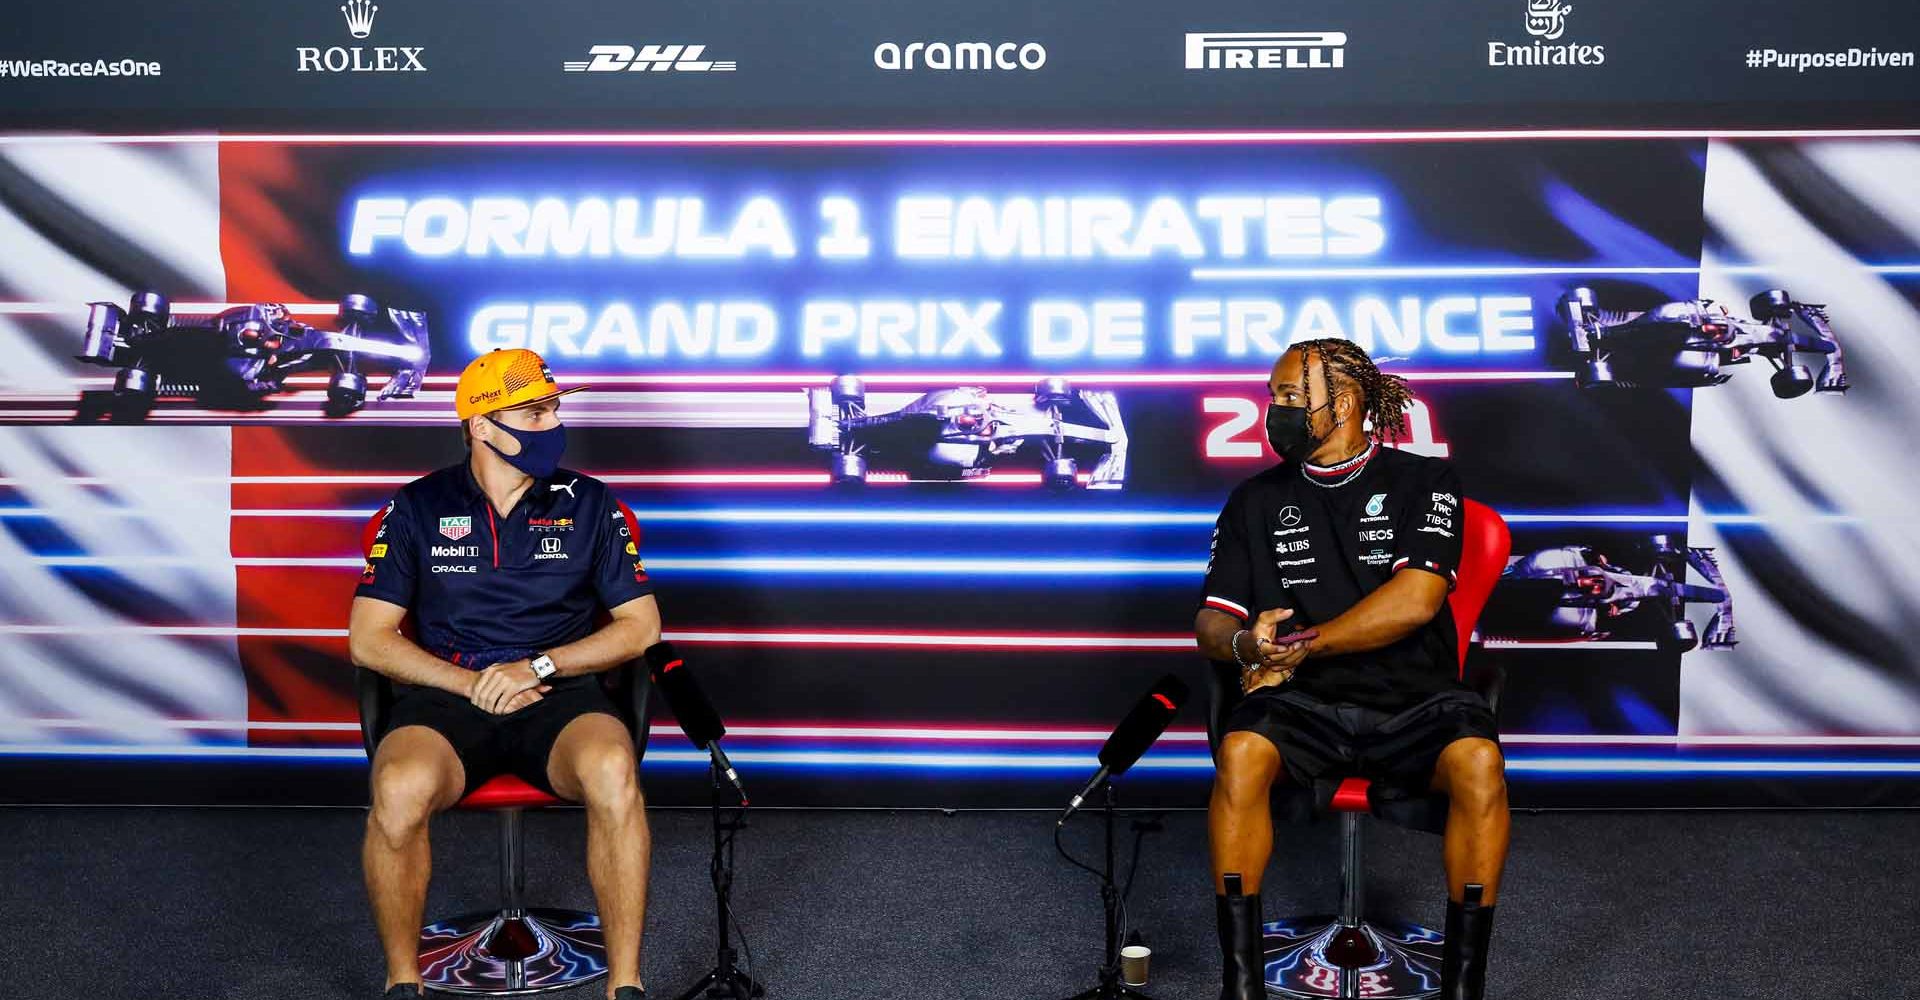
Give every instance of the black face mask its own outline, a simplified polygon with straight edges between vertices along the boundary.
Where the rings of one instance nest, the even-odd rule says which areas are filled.
[[[1287,406],[1269,403],[1265,418],[1265,426],[1268,442],[1276,453],[1293,463],[1302,463],[1324,443],[1324,439],[1317,439],[1312,436],[1310,424],[1312,409],[1304,406]]]

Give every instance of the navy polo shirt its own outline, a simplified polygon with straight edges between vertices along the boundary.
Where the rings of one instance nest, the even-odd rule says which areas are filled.
[[[507,516],[496,513],[464,462],[417,479],[400,489],[381,516],[356,593],[409,609],[418,644],[436,655],[474,669],[574,642],[593,631],[597,614],[653,592],[638,551],[640,530],[631,511],[600,481],[567,469],[531,484]]]

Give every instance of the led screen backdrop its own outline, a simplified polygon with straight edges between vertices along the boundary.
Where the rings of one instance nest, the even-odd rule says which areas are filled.
[[[1503,722],[1522,801],[1633,803],[1701,792],[1812,802],[1869,774],[1895,799],[1916,696],[1902,611],[1916,592],[1903,551],[1901,411],[1912,380],[1894,347],[1912,328],[1906,227],[1920,203],[1896,181],[1917,159],[1907,140],[1109,143],[843,144],[785,143],[550,144],[28,142],[7,146],[6,474],[6,753],[53,770],[119,759],[111,775],[204,759],[249,769],[334,773],[358,764],[343,616],[360,565],[359,528],[400,482],[459,457],[450,381],[477,351],[527,345],[595,392],[568,401],[573,463],[612,482],[639,517],[670,635],[688,647],[734,723],[739,755],[795,802],[1042,802],[1091,756],[1104,727],[1159,672],[1200,673],[1188,633],[1212,517],[1232,484],[1271,461],[1258,430],[1265,366],[1292,339],[1355,338],[1416,385],[1405,447],[1448,457],[1515,529],[1515,560],[1489,608],[1474,655],[1498,658],[1511,676]],[[162,295],[175,322],[268,303],[266,332],[348,328],[368,399],[341,397],[337,341],[291,375],[239,370],[240,353],[130,352]],[[854,434],[851,406],[869,415],[929,408],[1038,428],[994,451]],[[1194,802],[1208,777],[1197,707],[1141,770],[1143,791]],[[664,725],[654,764],[666,789],[690,788],[699,761]],[[1807,384],[1776,376],[1766,354],[1786,343]],[[126,367],[150,372],[153,398],[128,390]],[[87,345],[118,330],[118,354]]]
[[[568,397],[569,464],[609,481],[636,514],[667,627],[729,720],[731,753],[767,804],[1047,806],[1072,791],[1110,727],[1154,678],[1172,670],[1205,690],[1190,631],[1211,523],[1232,485],[1271,463],[1261,424],[1267,366],[1299,338],[1351,337],[1414,385],[1401,446],[1454,461],[1468,492],[1508,518],[1515,548],[1470,652],[1508,672],[1502,726],[1520,805],[1914,804],[1920,760],[1912,451],[1920,150],[1900,11],[1532,2],[1452,6],[1051,4],[1001,11],[851,2],[823,12],[729,3],[517,7],[409,0],[363,6],[301,1],[268,23],[241,23],[228,5],[178,4],[176,46],[156,51],[138,17],[37,10],[0,64],[0,799],[359,803],[365,789],[344,632],[362,524],[403,482],[461,458],[451,384],[477,352],[525,345],[592,392]],[[1199,805],[1211,776],[1198,697],[1122,791],[1125,801]],[[662,716],[646,771],[654,802],[703,801],[703,760]],[[932,439],[914,425],[1008,431],[996,447]]]

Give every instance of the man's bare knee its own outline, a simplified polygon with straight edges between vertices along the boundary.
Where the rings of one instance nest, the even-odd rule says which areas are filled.
[[[372,805],[369,815],[369,827],[376,831],[391,845],[397,847],[419,835],[442,798],[446,797],[451,779],[439,762],[427,755],[409,755],[395,758],[379,760],[372,776]]]
[[[1265,801],[1279,769],[1281,761],[1278,751],[1271,741],[1256,733],[1241,731],[1228,734],[1221,744],[1217,770],[1217,781],[1232,806],[1239,807]]]
[[[580,750],[575,756],[574,769],[584,802],[591,809],[623,816],[640,806],[640,798],[634,754],[630,747],[616,741],[602,741]]]
[[[1443,764],[1446,769],[1449,795],[1460,808],[1478,811],[1490,811],[1503,807],[1506,801],[1506,784],[1504,778],[1504,758],[1497,744],[1487,739],[1472,738],[1457,741],[1449,746],[1443,754]]]

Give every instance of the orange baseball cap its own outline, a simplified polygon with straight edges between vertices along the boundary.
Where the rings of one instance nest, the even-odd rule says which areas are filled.
[[[541,401],[588,388],[584,385],[562,389],[555,381],[549,368],[537,353],[524,349],[496,349],[478,357],[469,364],[458,379],[455,394],[456,412],[461,420],[488,413]]]

